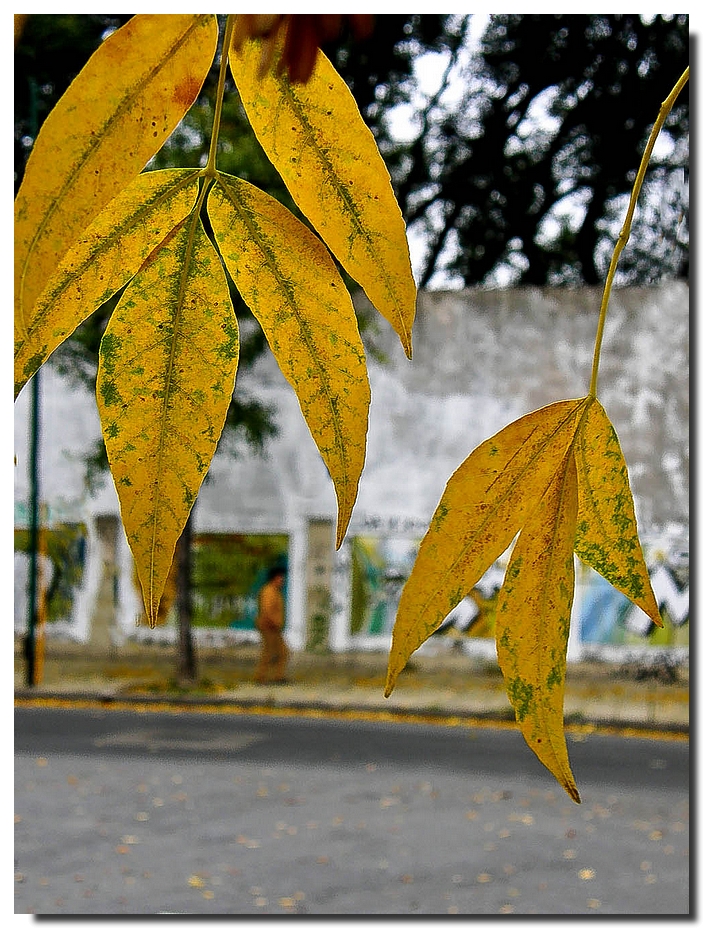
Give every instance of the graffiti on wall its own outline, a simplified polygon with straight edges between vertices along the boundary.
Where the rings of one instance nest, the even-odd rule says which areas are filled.
[[[591,645],[621,645],[648,644],[654,646],[689,646],[689,575],[687,554],[657,554],[649,565],[652,586],[664,623],[664,628],[657,628],[641,610],[593,570],[582,568],[583,595],[579,611],[579,632],[581,643]]]
[[[645,548],[653,589],[664,619],[664,629],[657,628],[646,615],[598,574],[578,562],[576,580],[579,595],[576,599],[574,620],[582,644],[619,645],[648,644],[654,646],[687,646],[689,639],[689,578],[687,554],[671,552],[667,554]],[[419,545],[419,539],[401,539],[384,536],[356,536],[351,541],[351,636],[391,636],[402,587],[412,568]],[[495,607],[509,557],[505,554],[484,575],[479,582],[446,618],[436,633],[458,639],[493,639],[495,635]]]
[[[254,535],[210,533],[196,535],[194,547],[194,624],[209,627],[229,627],[249,630],[254,629],[259,591],[266,580],[267,571],[274,565],[286,566],[288,543],[288,535]]]
[[[386,636],[391,635],[401,591],[414,563],[419,545],[419,539],[387,536],[355,536],[351,540],[351,636]]]
[[[437,633],[456,637],[495,639],[495,616],[497,596],[502,584],[508,558],[500,560],[493,564],[466,597],[448,614]]]
[[[193,626],[207,628],[232,628],[240,630],[253,630],[257,610],[258,594],[270,567],[287,564],[288,535],[258,535],[215,533],[196,533],[193,542],[192,593],[193,599]],[[167,583],[157,625],[175,624],[176,572],[174,565]]]
[[[414,563],[420,543],[420,537],[360,536],[351,538],[351,636],[391,636],[401,592]],[[492,637],[494,629],[495,597],[503,579],[504,567],[499,561],[486,574],[466,598],[448,615],[437,634],[442,635],[480,637]]]
[[[45,606],[45,617],[47,622],[70,621],[74,619],[74,606],[77,593],[83,582],[85,568],[87,529],[84,523],[64,523],[40,528],[38,547],[38,575]],[[15,629],[26,628],[28,621],[28,589],[30,566],[30,530],[17,528],[14,532],[14,613]]]

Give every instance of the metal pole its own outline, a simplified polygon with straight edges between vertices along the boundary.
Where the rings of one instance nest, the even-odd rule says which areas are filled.
[[[40,412],[40,371],[36,371],[31,383],[31,405],[29,462],[30,502],[29,551],[30,556],[28,586],[28,630],[25,642],[25,650],[27,665],[27,685],[31,687],[36,684],[36,631],[38,612],[38,548],[39,526],[39,501],[40,497],[38,464],[39,458]]]
[[[29,455],[30,507],[29,546],[30,558],[28,584],[28,629],[25,641],[25,648],[27,676],[27,686],[36,685],[36,635],[38,592],[38,570],[39,500],[40,496],[38,467],[39,455],[40,409],[40,373],[38,369],[31,382],[30,444]],[[30,76],[29,83],[29,123],[34,138],[37,134],[37,89],[35,81]]]

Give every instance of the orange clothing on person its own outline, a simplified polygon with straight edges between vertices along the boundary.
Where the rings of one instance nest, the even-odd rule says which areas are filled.
[[[283,576],[279,575],[268,581],[262,588],[259,595],[259,609],[256,625],[262,639],[262,646],[260,659],[256,674],[256,682],[284,682],[288,656],[288,650],[283,637],[284,613],[284,601],[282,592]]]

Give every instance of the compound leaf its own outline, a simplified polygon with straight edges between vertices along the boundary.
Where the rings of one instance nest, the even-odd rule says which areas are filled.
[[[563,728],[563,707],[566,654],[574,589],[574,552],[646,612],[657,625],[661,621],[638,538],[626,465],[613,427],[594,394],[584,398],[550,405],[518,420],[478,447],[452,476],[419,549],[417,559],[400,598],[389,661],[386,690],[388,696],[409,655],[439,627],[446,616],[464,597],[519,532],[496,604],[496,645],[510,700],[527,743],[575,801],[581,801],[570,769]]]
[[[507,693],[526,742],[574,800],[581,802],[569,764],[563,725],[563,709],[566,654],[574,589],[574,540],[578,504],[576,469],[573,454],[569,453],[558,468],[551,483],[521,530],[511,557],[497,601],[495,636],[499,664],[505,678]]]
[[[76,238],[98,214],[141,170],[161,147],[196,98],[214,59],[218,35],[217,20],[212,14],[137,14],[102,43],[47,117],[35,141],[15,203],[15,322],[18,333],[24,337],[36,301],[59,262]]]
[[[548,487],[570,448],[582,415],[590,400],[586,398],[552,404],[520,418],[477,447],[450,479],[428,530],[421,543],[415,563],[401,595],[394,627],[385,694],[389,695],[400,672],[415,649],[439,628],[447,614],[466,596],[492,563],[504,552]]]
[[[578,434],[575,449],[579,489],[579,507],[575,546],[575,550],[580,559],[599,573],[648,615],[655,624],[661,627],[662,622],[652,588],[638,536],[633,500],[629,482],[627,466],[614,428],[600,402],[595,400],[588,410]]]
[[[359,478],[364,465],[370,392],[365,357],[352,302],[330,255],[315,235],[273,198],[240,179],[220,174],[208,200],[208,212],[221,254],[242,297],[260,323],[283,374],[295,390],[304,417],[334,483],[338,501],[337,545],[341,545],[357,494]]]
[[[238,329],[223,267],[195,212],[172,231],[129,284],[115,310],[101,342],[97,389],[97,400],[109,463],[120,501],[123,524],[136,562],[149,624],[153,626],[177,542],[214,454],[233,392],[239,349]]]
[[[192,210],[197,196],[199,171],[176,169],[141,174],[99,214],[64,257],[37,301],[25,338],[19,337],[15,345],[15,398],[28,380],[50,355],[75,329],[79,324],[129,281],[159,242]]]
[[[239,53],[230,52],[230,66],[247,115],[262,147],[280,174],[293,198],[347,272],[362,286],[373,305],[389,321],[398,334],[406,354],[411,357],[411,333],[415,312],[416,288],[412,274],[404,222],[391,186],[390,178],[373,136],[362,118],[351,92],[324,54],[320,51],[311,78],[306,84],[291,84],[284,75],[260,75],[260,43],[248,40]]]

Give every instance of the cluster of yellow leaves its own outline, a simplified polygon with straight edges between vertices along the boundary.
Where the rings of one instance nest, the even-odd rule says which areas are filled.
[[[450,479],[423,542],[399,603],[387,676],[386,696],[392,691],[396,678],[415,649],[433,633],[519,533],[496,604],[496,643],[498,660],[518,722],[527,743],[575,801],[580,801],[569,763],[563,727],[564,683],[567,645],[574,590],[574,553],[622,592],[657,625],[663,625],[640,547],[627,469],[614,428],[596,397],[597,374],[605,317],[618,259],[629,238],[635,207],[658,133],[690,74],[687,67],[662,105],[641,159],[624,222],[613,253],[603,292],[589,394],[585,398],[553,404],[519,419],[477,448]]]
[[[563,728],[563,707],[566,652],[574,587],[574,552],[624,593],[658,625],[662,625],[639,542],[627,469],[614,429],[597,398],[591,396],[549,405],[517,420],[477,447],[450,479],[423,540],[411,574],[403,590],[395,623],[385,695],[389,695],[408,658],[442,623],[449,612],[468,594],[491,564],[507,549],[519,531],[496,606],[496,646],[509,697],[526,741],[571,796],[578,801],[578,792],[569,766]]]
[[[261,325],[281,369],[297,394],[302,412],[335,485],[338,501],[337,544],[341,543],[351,515],[364,462],[370,393],[364,352],[351,299],[330,251],[397,331],[409,357],[416,296],[404,225],[382,158],[348,88],[320,51],[307,84],[293,84],[285,73],[260,74],[258,43],[247,41],[229,55],[229,64],[246,111],[263,147],[320,238],[271,197],[242,180],[213,170],[169,170],[140,173],[194,102],[213,63],[218,37],[216,17],[209,15],[137,15],[101,45],[43,125],[29,160],[15,207],[15,395],[76,326],[116,292],[125,288],[101,342],[97,400],[110,466],[120,500],[123,523],[135,560],[150,624],[154,624],[176,545],[214,454],[234,388],[240,342],[225,269]],[[215,240],[210,241],[200,215],[204,205]]]

